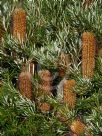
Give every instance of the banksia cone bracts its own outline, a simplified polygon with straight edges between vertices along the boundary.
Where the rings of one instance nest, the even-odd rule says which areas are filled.
[[[83,78],[92,78],[92,77],[94,74],[95,60],[95,49],[96,43],[94,34],[90,32],[84,32],[82,36],[82,70]]]
[[[38,73],[41,79],[41,84],[39,86],[41,90],[42,90],[44,94],[49,94],[47,95],[51,94],[52,88],[52,77],[51,73],[47,70],[40,70],[42,71],[38,71],[40,72]]]
[[[49,111],[50,109],[50,105],[48,103],[44,102],[45,103],[41,103],[39,107],[42,113],[45,113]]]
[[[73,80],[65,80],[63,88],[63,99],[64,103],[66,103],[70,108],[74,108],[75,107],[76,99],[76,94],[73,90],[73,86],[74,88],[76,83],[75,80],[71,79]]]
[[[20,73],[18,80],[18,87],[20,91],[20,92],[24,97],[28,97],[27,98],[32,100],[32,80],[31,82],[32,78],[31,80],[31,74],[28,72],[24,71]]]
[[[12,22],[13,20],[12,25],[13,25],[12,28],[13,26],[12,30],[13,36],[17,39],[18,39],[21,44],[25,41],[26,37],[26,14],[25,10],[24,10],[21,8],[17,8],[13,11],[12,18]]]
[[[80,135],[85,133],[85,127],[86,127],[84,123],[83,124],[80,120],[77,120],[73,121],[70,127],[73,133],[77,134],[77,136],[81,136]]]

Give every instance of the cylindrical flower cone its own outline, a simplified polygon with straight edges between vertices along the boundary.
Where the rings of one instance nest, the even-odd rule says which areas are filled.
[[[95,60],[95,51],[96,43],[94,34],[90,32],[84,32],[82,36],[82,70],[83,78],[92,78],[94,74]]]
[[[22,95],[22,96],[26,97],[31,100],[32,100],[32,78],[30,73],[25,71],[22,71],[19,76],[18,79],[18,86],[19,90]]]
[[[18,39],[21,44],[24,43],[24,42],[26,38],[26,13],[24,9],[20,8],[16,8],[13,12],[12,17],[12,25],[13,29],[12,27],[12,33],[15,38]]]
[[[74,88],[76,83],[75,80],[71,79],[73,80],[65,80],[63,88],[63,102],[69,106],[70,108],[74,108],[76,103],[76,94],[73,90],[73,86]]]
[[[50,72],[51,71],[45,70],[40,70],[42,71],[38,71],[40,72],[38,73],[40,77],[41,81],[41,84],[39,85],[40,91],[41,89],[43,94],[47,94],[50,95],[52,90],[52,76]]]
[[[78,135],[76,136],[80,136],[80,135],[85,133],[85,129],[86,127],[84,123],[83,124],[80,120],[76,120],[74,121],[73,121],[70,127],[72,132],[76,134]]]

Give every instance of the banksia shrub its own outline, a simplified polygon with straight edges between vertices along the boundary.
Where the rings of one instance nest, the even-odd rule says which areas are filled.
[[[82,35],[82,70],[83,78],[92,78],[92,77],[94,74],[95,60],[95,45],[96,47],[95,37],[93,33],[89,32],[84,32]]]
[[[76,94],[73,90],[73,86],[74,88],[76,83],[75,80],[71,79],[73,80],[65,80],[63,88],[63,102],[69,106],[70,108],[74,108],[75,107],[76,99]]]
[[[41,89],[43,94],[47,94],[50,95],[53,88],[52,85],[52,76],[50,72],[51,71],[45,70],[40,70],[42,71],[38,71],[40,72],[38,73],[40,77],[41,81],[41,84],[39,85],[40,91]]]
[[[22,71],[19,76],[18,79],[18,87],[20,92],[23,96],[28,98],[28,99],[32,100],[32,79],[30,78],[32,78],[30,73],[25,71]]]
[[[81,122],[81,121],[77,119],[76,121],[75,119],[72,123],[70,127],[73,133],[77,134],[79,136],[80,136],[80,135],[85,133],[85,124]]]
[[[12,25],[13,29],[12,27],[12,33],[15,38],[18,39],[21,44],[25,41],[26,35],[26,14],[25,10],[24,10],[21,8],[17,8],[13,11],[12,18]]]

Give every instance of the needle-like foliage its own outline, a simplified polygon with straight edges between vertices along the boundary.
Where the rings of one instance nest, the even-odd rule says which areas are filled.
[[[3,136],[64,136],[73,136],[77,134],[80,136],[102,136],[102,118],[102,56],[101,52],[102,48],[102,0],[94,0],[90,1],[84,0],[35,0],[2,0],[0,3],[0,135]],[[50,95],[42,95],[41,87],[39,90],[40,85],[45,87],[50,86]],[[20,75],[23,66],[25,66],[26,74],[29,73],[31,78],[26,78],[29,76],[25,76],[24,80],[21,80]],[[15,9],[22,9],[19,14],[15,14]],[[89,34],[89,38],[83,38],[83,34],[87,34]],[[76,83],[69,88],[70,86],[70,81],[74,81]],[[39,71],[43,71],[43,77],[39,76]],[[46,72],[51,73],[51,77],[50,79]],[[65,80],[67,88],[65,90],[64,86]],[[60,76],[59,72],[63,72],[63,76]],[[84,127],[82,132],[80,126]],[[69,57],[68,61],[65,56]],[[30,93],[31,97],[26,94]],[[90,33],[92,38],[90,41]],[[94,40],[93,35],[95,36],[95,42]],[[83,132],[83,134],[79,133]]]

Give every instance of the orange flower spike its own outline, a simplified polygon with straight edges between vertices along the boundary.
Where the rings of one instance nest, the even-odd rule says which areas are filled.
[[[83,124],[80,120],[77,120],[73,121],[70,127],[73,133],[77,134],[79,136],[80,136],[80,135],[85,133],[85,127],[86,127],[84,123]]]
[[[19,76],[18,81],[18,87],[20,91],[20,92],[24,97],[28,97],[27,98],[32,100],[32,82],[31,78],[32,78],[30,73],[25,71],[22,71]]]
[[[38,73],[40,77],[41,81],[41,84],[39,86],[40,88],[43,92],[45,94],[51,95],[52,87],[52,76],[50,72],[51,71],[45,70],[40,70],[42,71],[38,71],[40,72]]]
[[[12,33],[15,38],[18,39],[21,44],[25,41],[26,37],[26,13],[24,9],[20,8],[16,8],[13,12],[12,16],[12,20],[13,22],[12,23],[13,27],[12,25],[13,29],[12,27]]]
[[[84,32],[82,35],[82,70],[83,78],[92,78],[94,74],[95,60],[95,51],[96,43],[94,34],[90,32]]]
[[[64,84],[63,93],[63,99],[64,103],[66,103],[70,108],[74,108],[75,107],[76,99],[76,94],[73,90],[73,86],[74,88],[76,83],[75,80],[71,79],[73,80],[66,80]]]

